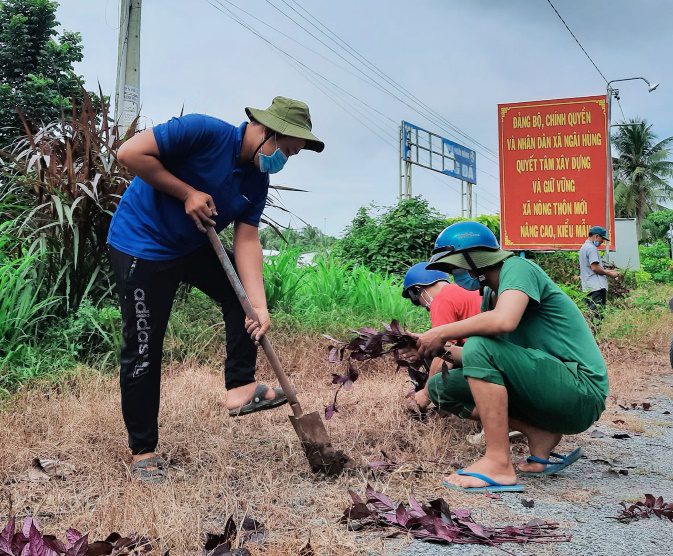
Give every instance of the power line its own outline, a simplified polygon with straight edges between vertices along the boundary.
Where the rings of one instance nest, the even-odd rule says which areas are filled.
[[[272,6],[281,14],[322,44],[363,75],[369,83],[391,96],[406,106],[446,131],[450,135],[454,135],[454,132],[464,137],[485,151],[480,153],[488,160],[497,165],[497,160],[490,155],[497,156],[495,152],[461,130],[420,100],[365,58],[312,15],[296,1],[294,2],[306,13],[338,40],[330,36],[284,0],[280,0],[295,13],[301,17],[338,46],[346,51],[369,71],[373,71],[382,79],[392,86],[393,91],[382,87],[375,79],[318,37],[311,31],[271,1],[266,0],[268,4]],[[396,93],[406,96],[422,108],[418,108]],[[447,126],[455,131],[448,131]]]
[[[607,79],[598,67],[597,65],[580,42],[558,11],[551,1],[552,0],[547,0],[547,1],[561,21],[589,60],[606,83],[608,83]]]
[[[215,0],[220,4],[224,2],[233,8],[241,12],[259,23],[276,32],[285,38],[291,41],[342,70],[343,71],[361,80],[362,78],[344,66],[336,62],[332,59],[320,52],[312,48],[276,27],[256,16],[254,14],[229,0]],[[396,124],[398,122],[389,117],[384,115],[386,119]],[[213,4],[209,1],[212,7]]]
[[[626,121],[626,119],[619,97],[617,97],[617,101],[620,111],[621,112],[623,121]]]
[[[393,119],[376,108],[337,84],[320,73],[314,70],[285,50],[274,43],[251,26],[239,17],[232,11],[221,3],[221,0],[206,0],[210,5],[236,22],[248,30],[260,39],[279,52],[305,69],[343,92],[356,101],[361,103],[369,109],[375,112],[386,119],[396,123]]]
[[[547,1],[574,39],[589,60],[605,82],[608,84],[608,80],[598,67],[597,65],[580,42],[558,11],[551,1],[552,0],[547,0]],[[624,121],[625,119],[625,115],[619,98],[617,96],[617,102]],[[609,90],[607,94],[610,94]]]
[[[322,28],[321,32],[336,44],[348,52],[354,58],[373,71],[399,91],[407,95],[439,119],[445,122],[448,126],[467,139],[497,157],[496,152],[469,135],[449,121],[439,113],[431,108],[403,86],[377,67],[374,63],[369,60],[313,15],[296,0],[292,0],[298,7]],[[317,26],[293,7],[285,0],[280,0],[286,5],[305,20],[317,28]]]
[[[390,146],[396,148],[394,144],[385,136],[390,132],[382,127],[369,114],[351,106],[352,109],[357,111],[360,116],[371,123],[384,133],[383,137],[359,118],[353,115],[345,105],[339,102],[331,95],[316,81],[310,76],[313,75],[323,80],[350,97],[360,102],[368,108],[378,113],[390,121],[396,123],[395,121],[357,97],[344,89],[318,72],[314,70],[278,46],[255,30],[253,27],[246,23],[227,7],[222,5],[220,0],[207,0],[210,5],[227,16],[284,55],[293,63],[293,67],[305,78],[327,96],[341,108],[355,118],[360,123],[380,139],[385,142]],[[219,5],[214,5],[215,1]]]
[[[206,0],[211,6],[237,23],[252,33],[273,48],[282,54],[294,63],[293,67],[312,83],[341,108],[354,117],[371,132],[388,145],[397,151],[397,147],[364,123],[355,116],[342,104],[338,102],[320,86],[307,76],[312,75],[324,81],[351,98],[359,102],[363,105],[391,122],[396,122],[366,102],[348,91],[312,68],[285,50],[274,43],[237,15],[230,9],[221,3],[223,1],[244,11],[240,8],[228,0]],[[379,129],[386,133],[373,119],[368,120]],[[483,170],[479,171],[496,179],[497,177]],[[361,111],[352,106],[360,114],[367,118]],[[483,192],[495,199],[493,195],[487,193],[485,189]]]

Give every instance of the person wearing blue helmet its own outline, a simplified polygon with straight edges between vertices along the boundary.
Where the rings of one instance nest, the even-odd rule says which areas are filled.
[[[481,421],[485,434],[486,450],[484,457],[447,478],[443,484],[449,488],[475,492],[522,492],[511,458],[508,435],[510,429],[520,430],[528,439],[530,455],[517,469],[521,472],[534,475],[548,475],[556,473],[580,458],[580,448],[564,456],[553,452],[563,435],[580,433],[588,429],[603,412],[608,391],[607,368],[592,333],[577,306],[546,274],[537,264],[501,249],[494,235],[483,225],[473,222],[461,222],[448,227],[438,237],[429,268],[450,272],[461,287],[475,291],[489,286],[498,294],[494,309],[464,320],[431,329],[418,338],[417,351],[407,356],[426,357],[447,354],[446,343],[459,338],[468,338],[462,350],[452,349],[450,353],[456,365],[444,379],[439,373],[428,382],[429,397],[440,408],[462,417]]]
[[[429,312],[432,327],[436,327],[468,318],[479,313],[482,307],[482,298],[478,292],[466,290],[450,282],[449,274],[436,270],[427,270],[428,261],[418,263],[409,268],[405,275],[402,296],[411,300],[413,304],[425,307]],[[427,409],[431,402],[426,385],[416,385],[419,391],[412,391],[407,398],[407,408],[416,415],[421,414]],[[442,367],[442,359],[435,358],[430,367],[430,377],[437,373]],[[462,346],[462,339],[455,343]]]

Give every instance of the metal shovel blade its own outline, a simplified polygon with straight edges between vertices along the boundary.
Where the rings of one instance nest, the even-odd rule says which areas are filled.
[[[332,447],[330,439],[324,424],[318,412],[313,412],[300,417],[288,416],[299,438],[312,470],[316,473],[320,472],[330,476],[338,476],[350,461],[349,457],[343,452]]]

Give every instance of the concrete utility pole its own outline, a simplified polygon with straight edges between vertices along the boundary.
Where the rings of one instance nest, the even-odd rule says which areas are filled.
[[[124,135],[133,120],[138,116],[140,109],[140,48],[141,8],[142,0],[121,0],[118,53],[118,62],[117,81],[115,101],[115,120],[118,124],[120,136]]]

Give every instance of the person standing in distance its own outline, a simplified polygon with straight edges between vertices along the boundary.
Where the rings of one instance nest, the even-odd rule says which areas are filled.
[[[263,283],[262,256],[258,227],[267,197],[270,174],[281,170],[289,158],[304,150],[323,151],[324,143],[314,136],[308,107],[304,102],[277,96],[267,110],[245,108],[250,121],[237,126],[207,115],[193,114],[173,119],[136,135],[119,148],[118,160],[136,175],[122,197],[112,220],[108,237],[110,256],[121,306],[123,329],[120,378],[122,411],[132,455],[131,474],[141,482],[152,483],[164,481],[167,463],[157,454],[161,364],[164,336],[176,290],[183,281],[198,288],[221,306],[227,337],[227,353],[224,376],[227,393],[226,407],[233,417],[276,407],[287,402],[281,390],[257,383],[255,377],[257,350],[255,343],[269,330],[270,322]],[[205,234],[207,226],[212,226],[219,232],[233,222],[234,228],[232,259],[260,322],[248,320]]]
[[[602,319],[607,300],[608,282],[608,277],[615,277],[619,275],[617,271],[603,268],[598,248],[609,239],[606,229],[600,226],[594,226],[589,231],[589,235],[579,251],[579,265],[582,290],[586,293],[586,302],[590,312],[592,322],[597,326]]]

